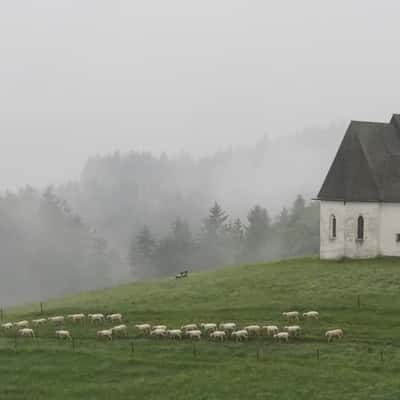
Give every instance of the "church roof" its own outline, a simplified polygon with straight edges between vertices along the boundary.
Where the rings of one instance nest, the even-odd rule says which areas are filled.
[[[318,200],[328,200],[364,202],[400,202],[400,114],[392,117],[390,123],[384,123],[352,121],[349,126],[333,163],[318,195]]]

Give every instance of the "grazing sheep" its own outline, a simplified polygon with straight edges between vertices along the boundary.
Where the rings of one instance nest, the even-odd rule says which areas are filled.
[[[186,332],[187,331],[197,330],[198,328],[197,324],[189,324],[184,326],[183,327],[182,325],[181,330]]]
[[[109,330],[102,330],[97,332],[97,337],[98,339],[102,339],[106,340],[107,339],[111,341],[112,341],[112,335],[113,333],[111,329]]]
[[[56,337],[60,339],[72,339],[70,332],[66,330],[58,330],[60,331],[56,331]]]
[[[287,318],[288,322],[299,322],[299,319],[300,313],[296,311],[292,311],[294,312],[286,312],[282,314],[283,316]]]
[[[14,324],[13,326],[13,323],[4,323],[6,324],[2,324],[2,328],[5,330],[9,330],[13,328]]]
[[[288,332],[289,336],[293,337],[302,335],[301,334],[301,327],[299,326],[287,326],[283,328]]]
[[[249,340],[248,339],[248,337],[249,335],[247,330],[241,330],[232,333],[232,338],[233,338],[237,341]]]
[[[182,330],[178,329],[174,330],[169,330],[168,329],[167,334],[170,339],[175,339],[182,340]]]
[[[54,323],[55,324],[64,324],[65,322],[65,317],[63,316],[57,316],[53,317],[49,317],[48,319],[49,321]]]
[[[128,336],[128,327],[125,325],[120,325],[111,329],[114,335],[115,334],[117,336]]]
[[[45,324],[47,321],[47,319],[44,318],[40,319],[32,320],[32,325],[37,326],[39,326]]]
[[[266,332],[269,337],[274,335],[278,333],[279,333],[279,328],[276,326],[272,326],[273,325],[269,326],[263,326],[262,329],[263,332]]]
[[[216,331],[210,334],[211,341],[212,340],[220,340],[222,343],[226,338],[226,332],[224,331]]]
[[[199,330],[190,330],[192,331],[187,331],[186,334],[187,337],[192,340],[201,340],[202,332]]]
[[[85,314],[71,314],[73,315],[68,315],[68,319],[70,319],[74,322],[79,322],[84,320],[85,318]]]
[[[261,327],[257,325],[251,325],[253,326],[248,326],[243,329],[248,332],[249,336],[254,335],[252,336],[256,336],[260,335],[261,331]]]
[[[14,326],[17,328],[28,328],[29,326],[29,322],[27,321],[21,321],[14,323]]]
[[[287,332],[282,332],[274,335],[273,337],[276,341],[280,343],[280,342],[284,341],[288,343],[289,341],[289,333]]]
[[[205,333],[212,332],[216,331],[217,329],[217,324],[213,323],[203,323],[199,326],[204,330]]]
[[[165,329],[155,329],[151,331],[150,336],[160,338],[166,337],[167,333],[167,330]]]
[[[121,323],[123,318],[122,315],[123,314],[110,314],[112,315],[107,315],[106,319],[110,320],[112,322],[119,322]]]
[[[167,331],[168,327],[164,325],[156,325],[158,326],[153,326],[152,328],[153,332],[155,330],[162,330]]]
[[[18,332],[19,336],[26,337],[30,337],[34,338],[35,336],[33,329],[30,329],[26,328],[24,329],[20,329]]]
[[[104,320],[104,315],[99,313],[97,314],[89,314],[88,317],[92,323],[97,322],[103,322]]]
[[[151,325],[147,324],[140,324],[135,326],[136,329],[143,333],[150,333],[151,329]]]
[[[222,323],[221,325],[220,323],[219,329],[226,332],[231,333],[237,329],[237,325],[234,323]]]
[[[325,336],[328,338],[328,342],[330,342],[335,338],[339,339],[340,340],[342,339],[344,335],[344,331],[341,329],[334,329],[336,330],[331,330],[326,332]]]
[[[307,312],[303,314],[303,317],[307,319],[314,319],[319,320],[320,315],[319,314],[318,312],[314,311],[309,311],[311,312]]]

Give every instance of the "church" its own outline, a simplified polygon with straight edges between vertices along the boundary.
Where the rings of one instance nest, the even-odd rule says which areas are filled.
[[[400,114],[392,117],[390,123],[352,121],[349,126],[342,142],[317,198],[320,202],[320,259],[363,258],[368,258],[380,256],[400,256]]]

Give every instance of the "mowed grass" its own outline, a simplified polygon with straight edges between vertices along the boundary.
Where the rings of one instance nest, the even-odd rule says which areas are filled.
[[[168,279],[131,284],[45,303],[44,316],[75,313],[122,312],[130,329],[130,337],[107,343],[95,341],[95,334],[99,327],[88,324],[65,324],[76,339],[74,352],[70,342],[59,342],[54,339],[55,326],[47,325],[37,330],[38,340],[18,339],[16,347],[12,336],[2,333],[0,340],[0,399],[237,399],[400,399],[400,260],[382,259],[364,261],[324,262],[314,259],[301,259],[274,263],[236,267],[192,275],[186,280]],[[139,336],[132,327],[138,323],[164,324],[174,328],[186,323],[234,321],[243,326],[256,323],[286,325],[280,313],[291,310],[305,311],[316,310],[321,313],[321,321],[300,321],[305,336],[286,345],[279,345],[264,337],[245,343],[210,343],[207,339],[195,345],[187,341],[152,340]],[[4,322],[41,317],[39,303],[5,311]],[[323,332],[333,328],[344,328],[346,335],[343,342],[327,343]],[[358,308],[358,295],[362,304]],[[107,322],[102,327],[112,326]]]

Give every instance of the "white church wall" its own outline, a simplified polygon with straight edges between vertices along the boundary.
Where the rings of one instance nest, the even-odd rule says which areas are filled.
[[[345,209],[343,202],[321,201],[320,208],[320,255],[321,259],[339,259],[344,257],[344,231]],[[331,220],[332,216],[336,216],[336,238],[333,238],[331,232]]]
[[[400,256],[400,241],[398,241],[398,235],[400,235],[400,204],[394,203],[382,203],[381,218],[381,227],[380,231],[381,245],[381,254],[387,256]]]

